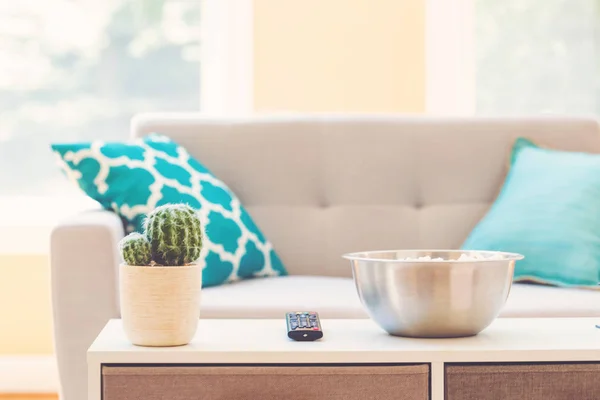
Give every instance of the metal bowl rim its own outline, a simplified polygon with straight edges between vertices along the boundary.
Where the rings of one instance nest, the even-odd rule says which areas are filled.
[[[353,261],[385,262],[402,263],[420,263],[418,262],[428,263],[432,261],[422,260],[423,261],[413,260],[390,259],[380,258],[371,258],[360,256],[358,256],[370,253],[388,253],[411,252],[431,252],[462,253],[479,253],[491,255],[498,254],[505,256],[506,258],[500,260],[496,259],[461,260],[455,260],[433,261],[433,262],[473,263],[507,261],[515,261],[524,259],[526,257],[522,254],[509,252],[482,250],[459,250],[437,249],[404,249],[402,250],[374,250],[346,253],[341,256],[344,258]]]

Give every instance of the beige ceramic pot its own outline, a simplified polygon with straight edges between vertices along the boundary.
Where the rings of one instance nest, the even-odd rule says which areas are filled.
[[[120,264],[120,298],[121,316],[125,332],[128,338],[133,344],[143,346],[175,346],[188,344],[196,333],[200,314],[200,299],[202,279],[202,271],[198,265],[165,267],[143,266],[132,266]]]

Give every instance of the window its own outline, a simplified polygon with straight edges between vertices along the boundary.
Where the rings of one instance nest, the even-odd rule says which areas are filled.
[[[484,116],[505,116],[551,114],[590,116],[600,114],[600,0],[501,0],[427,0],[427,109],[429,114],[437,115]]]
[[[599,94],[600,74],[599,44],[600,4],[599,0],[544,0],[472,0],[475,5],[474,33],[476,77],[476,112],[483,115],[492,114],[508,115],[545,113],[578,115],[591,115],[600,112]]]
[[[49,147],[50,142],[124,139],[128,137],[130,119],[136,112],[165,111],[198,111],[200,103],[200,0],[21,0],[0,2],[0,172],[0,195],[63,195],[76,190],[61,174]]]

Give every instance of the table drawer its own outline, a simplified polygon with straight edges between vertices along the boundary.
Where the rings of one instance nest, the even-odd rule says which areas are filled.
[[[597,400],[600,396],[600,363],[558,363],[520,364],[486,364],[470,365],[450,364],[445,367],[445,382],[446,400],[544,400],[563,400],[567,399],[588,400]]]
[[[418,365],[370,366],[365,365],[353,366],[160,366],[104,366],[102,370],[103,378],[103,400],[230,400],[243,399],[282,400],[318,399],[361,400],[427,400],[429,396],[429,364]]]

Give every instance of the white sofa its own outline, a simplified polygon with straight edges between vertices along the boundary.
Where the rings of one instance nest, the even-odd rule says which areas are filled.
[[[202,318],[282,318],[285,311],[303,309],[317,310],[325,318],[366,318],[353,285],[349,263],[340,257],[343,253],[373,249],[430,248],[458,248],[493,201],[505,177],[510,146],[516,137],[525,136],[545,145],[566,150],[600,152],[600,131],[596,120],[559,118],[500,119],[434,119],[398,116],[307,116],[261,117],[232,120],[207,119],[195,114],[149,114],[136,117],[132,124],[132,136],[139,136],[152,132],[162,132],[174,138],[231,187],[277,250],[290,274],[286,277],[259,279],[205,289],[202,298]],[[62,222],[53,232],[51,240],[52,290],[56,347],[63,400],[83,400],[86,395],[86,350],[108,319],[119,317],[117,265],[120,261],[116,244],[123,235],[121,220],[110,211],[91,211]],[[600,292],[515,284],[500,317],[560,317],[600,316]]]

